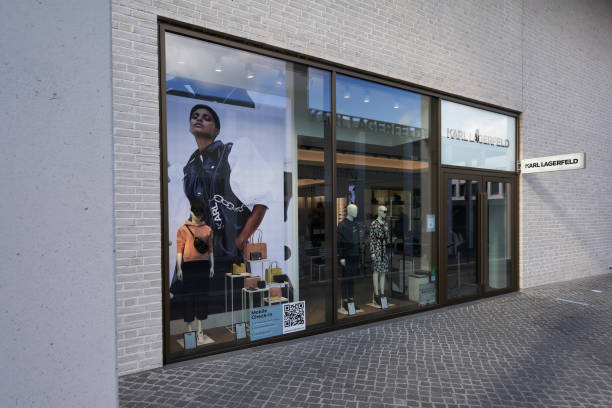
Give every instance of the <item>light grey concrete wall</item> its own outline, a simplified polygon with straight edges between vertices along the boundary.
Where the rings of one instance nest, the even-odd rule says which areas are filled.
[[[612,138],[612,3],[604,0],[573,1],[569,0],[542,0],[538,1],[525,1],[524,20],[524,75],[523,79],[524,99],[522,157],[527,158],[586,151],[587,169],[581,170],[522,175],[521,180],[521,245],[522,285],[526,287],[609,272],[608,267],[612,265]]]
[[[0,9],[0,45],[2,86],[0,90],[1,150],[0,249],[1,268],[0,299],[0,354],[1,358],[0,407],[117,407],[114,262],[113,247],[113,183],[111,87],[111,12],[109,3],[97,1],[75,1],[49,2],[22,0]]]

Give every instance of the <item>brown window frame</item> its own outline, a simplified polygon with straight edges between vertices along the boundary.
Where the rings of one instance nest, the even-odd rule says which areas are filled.
[[[417,310],[407,310],[371,315],[339,322],[336,313],[332,313],[333,317],[331,326],[242,344],[234,344],[208,352],[199,352],[171,359],[169,345],[170,339],[169,302],[165,294],[169,291],[168,257],[169,237],[167,229],[168,220],[167,198],[168,194],[167,137],[165,82],[165,33],[169,32],[233,48],[325,70],[331,72],[331,136],[325,148],[332,152],[336,152],[336,105],[335,94],[336,74],[342,74],[431,97],[431,114],[432,168],[436,171],[432,178],[437,185],[436,218],[440,220],[440,212],[443,207],[442,199],[443,195],[441,179],[443,172],[450,170],[465,171],[476,171],[488,174],[496,174],[513,179],[515,193],[512,202],[514,211],[513,228],[513,285],[508,289],[481,296],[482,298],[519,290],[519,205],[518,170],[512,172],[498,171],[441,165],[440,154],[441,145],[440,134],[440,100],[442,99],[510,116],[516,118],[515,158],[517,163],[519,158],[519,133],[521,112],[415,84],[410,82],[341,64],[239,37],[158,16],[159,109],[160,119],[161,227],[162,279],[163,361],[167,364],[246,348],[304,337],[350,327],[399,317],[447,306],[455,302],[440,303],[441,286],[438,279],[437,291],[438,301],[436,305]],[[336,155],[331,153],[332,162],[327,176],[332,180],[331,194],[334,199],[337,195],[337,177]],[[332,250],[331,256],[333,265],[337,265],[336,228],[331,228]],[[436,228],[437,238],[437,266],[441,265],[442,251],[439,250],[442,241],[440,221]],[[332,305],[336,304],[338,284],[338,271],[334,266],[332,288],[334,297]],[[329,214],[336,214],[336,200],[332,199],[327,203]]]

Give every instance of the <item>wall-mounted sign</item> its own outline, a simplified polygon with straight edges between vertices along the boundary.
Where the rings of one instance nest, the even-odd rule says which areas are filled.
[[[513,117],[448,101],[441,100],[441,142],[442,164],[449,165],[509,171],[515,171],[515,149],[516,119]]]
[[[527,159],[521,160],[521,173],[532,173],[556,171],[567,170],[581,169],[585,168],[585,153],[575,153],[571,154],[559,155]]]

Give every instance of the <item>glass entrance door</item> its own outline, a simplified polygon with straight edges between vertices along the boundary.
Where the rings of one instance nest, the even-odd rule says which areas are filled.
[[[452,300],[478,295],[479,291],[480,279],[479,263],[481,255],[479,249],[479,244],[481,236],[479,225],[479,210],[478,201],[481,183],[478,178],[462,178],[450,176],[445,179],[446,191],[445,197],[446,205],[446,257],[447,297]]]
[[[444,173],[443,182],[444,187],[442,212],[443,216],[443,246],[441,283],[446,293],[446,300],[451,302],[464,299],[476,298],[490,292],[501,291],[512,287],[513,270],[512,219],[512,198],[513,184],[512,179],[499,176],[485,177],[477,173]]]
[[[486,224],[486,239],[485,252],[486,260],[483,283],[487,292],[510,288],[512,284],[512,268],[513,264],[512,253],[512,189],[512,183],[496,179],[486,179],[486,195],[486,203],[483,207]]]

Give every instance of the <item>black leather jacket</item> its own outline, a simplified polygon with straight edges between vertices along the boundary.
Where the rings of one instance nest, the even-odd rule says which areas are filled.
[[[231,143],[224,144],[220,141],[215,141],[203,150],[197,150],[192,154],[183,170],[184,174],[183,184],[184,192],[188,199],[201,202],[205,209],[204,221],[213,229],[213,240],[215,261],[240,261],[242,257],[235,244],[235,240],[240,233],[251,214],[250,210],[238,199],[231,189],[230,182],[231,171],[228,160],[233,144]]]
[[[347,218],[345,218],[338,226],[337,249],[338,247],[338,259],[349,257],[359,257],[360,253],[361,244],[360,229],[359,225],[356,221],[352,221]]]

